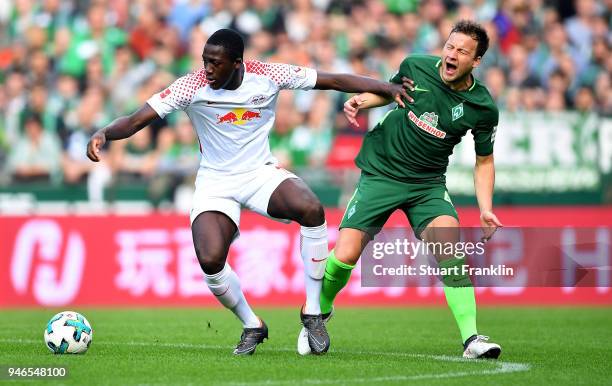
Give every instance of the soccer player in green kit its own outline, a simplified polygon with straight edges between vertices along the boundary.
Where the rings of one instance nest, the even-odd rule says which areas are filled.
[[[476,160],[474,171],[475,190],[481,213],[480,219],[486,241],[502,225],[492,211],[492,201],[494,182],[493,144],[498,120],[498,110],[486,87],[472,76],[472,70],[480,65],[481,59],[488,47],[488,36],[482,27],[473,22],[461,21],[454,26],[442,50],[442,56],[412,55],[405,59],[391,82],[400,83],[409,79],[414,81],[412,90],[415,103],[393,109],[366,135],[356,163],[362,172],[357,188],[348,205],[340,226],[339,238],[327,261],[321,296],[321,309],[324,319],[330,320],[335,296],[346,284],[354,267],[367,243],[377,234],[395,209],[404,211],[417,237],[428,242],[442,243],[459,241],[459,225],[458,216],[445,186],[445,172],[454,147],[468,131],[472,132],[475,144]],[[488,341],[488,337],[478,335],[476,327],[476,306],[473,286],[468,275],[449,275],[442,278],[446,299],[460,330],[465,358],[498,358],[502,347]],[[368,93],[355,96],[345,103],[345,113],[350,122],[356,124],[355,117],[359,109],[376,107],[389,104],[393,101]],[[462,265],[464,261],[451,255],[436,255],[440,267],[449,268]],[[298,341],[298,352],[303,339],[301,335]]]

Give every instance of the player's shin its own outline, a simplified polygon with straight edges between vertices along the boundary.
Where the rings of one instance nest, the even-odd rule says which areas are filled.
[[[211,275],[205,274],[205,281],[211,292],[215,295],[219,302],[229,309],[239,318],[242,323],[244,328],[255,328],[260,327],[260,320],[254,313],[248,304],[241,289],[238,277],[227,262],[224,267],[220,272]]]
[[[332,250],[327,260],[323,281],[320,299],[321,313],[326,314],[332,311],[333,303],[335,298],[340,291],[348,283],[352,271],[355,266],[344,263],[340,261],[335,257],[334,250]]]
[[[451,310],[459,328],[463,343],[472,336],[477,335],[476,320],[476,306],[474,289],[470,278],[465,274],[451,274],[443,276],[444,292],[448,305]],[[449,272],[462,272],[461,267],[464,263],[463,259],[454,258],[439,262],[439,266]]]
[[[326,223],[315,227],[301,227],[301,233],[300,237],[301,253],[304,264],[306,300],[304,307],[303,314],[316,315],[321,313],[319,302],[321,291],[322,281],[324,274],[328,251],[328,244]]]

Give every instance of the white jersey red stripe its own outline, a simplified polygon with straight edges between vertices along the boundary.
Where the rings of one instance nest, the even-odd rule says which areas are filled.
[[[175,110],[184,110],[190,118],[199,138],[202,151],[201,168],[224,172],[243,172],[253,170],[268,162],[277,163],[269,150],[268,135],[274,123],[276,102],[279,91],[283,89],[311,89],[316,85],[317,74],[315,69],[284,64],[244,61],[245,72],[242,84],[236,90],[212,89],[208,85],[203,68],[179,78],[163,91],[152,96],[147,102],[162,118]]]

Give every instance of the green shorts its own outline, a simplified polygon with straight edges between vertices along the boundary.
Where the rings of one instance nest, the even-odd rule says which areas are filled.
[[[357,188],[348,204],[339,228],[355,228],[369,233],[372,237],[380,231],[392,213],[397,209],[401,209],[406,215],[415,234],[419,239],[422,232],[432,220],[441,215],[448,215],[458,219],[457,213],[453,205],[445,185],[442,181],[432,181],[413,183],[402,182],[385,177],[362,172]]]

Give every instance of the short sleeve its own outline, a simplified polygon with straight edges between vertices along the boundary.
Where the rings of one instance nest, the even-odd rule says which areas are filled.
[[[404,76],[408,76],[409,74],[409,62],[410,58],[408,57],[403,60],[397,73],[390,78],[389,82],[397,84],[402,84],[402,77]]]
[[[247,72],[268,77],[281,89],[295,89],[310,90],[316,85],[317,77],[317,71],[311,68],[292,65],[279,63],[266,63],[252,60],[245,63]]]
[[[147,102],[157,113],[161,119],[172,112],[179,110],[183,110],[190,105],[198,89],[205,86],[207,83],[203,69],[186,75],[178,79],[165,89],[149,98]]]
[[[478,156],[486,156],[492,154],[499,120],[499,111],[496,109],[483,115],[483,119],[480,120],[472,131],[475,145],[475,151]]]

